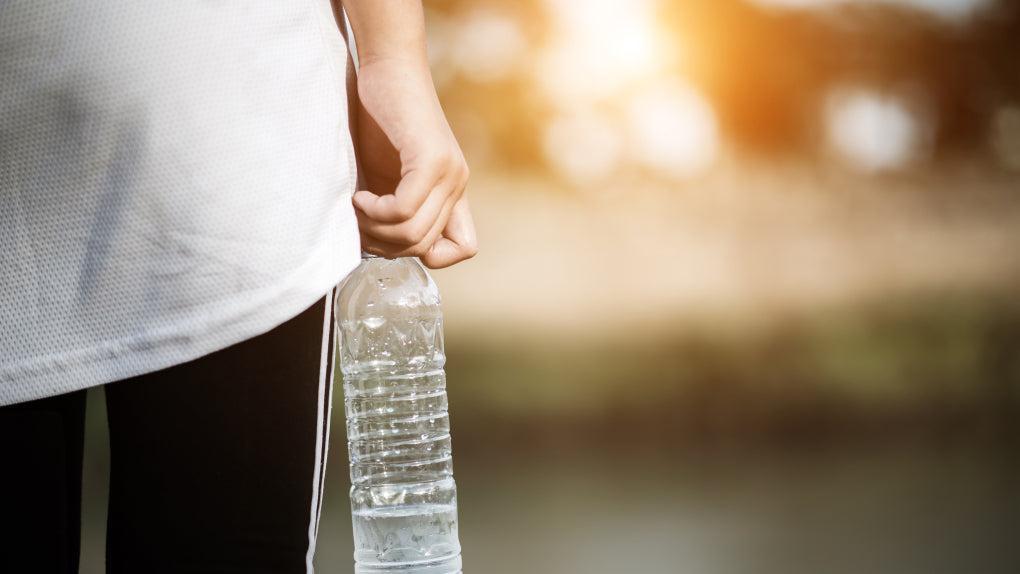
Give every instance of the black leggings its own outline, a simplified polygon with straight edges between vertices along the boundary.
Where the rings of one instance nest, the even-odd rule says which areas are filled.
[[[323,488],[332,380],[333,329],[331,294],[297,317],[267,333],[183,365],[106,385],[111,455],[110,501],[107,534],[107,573],[310,573]],[[75,573],[78,567],[85,391],[0,408],[0,573]]]

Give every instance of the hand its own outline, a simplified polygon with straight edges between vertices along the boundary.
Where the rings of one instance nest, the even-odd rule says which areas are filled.
[[[476,235],[465,192],[468,176],[467,164],[442,110],[426,62],[413,60],[385,59],[361,63],[358,79],[358,104],[355,135],[358,156],[368,190],[357,191],[353,197],[364,251],[389,258],[416,256],[428,267],[435,269],[450,266],[477,254]]]

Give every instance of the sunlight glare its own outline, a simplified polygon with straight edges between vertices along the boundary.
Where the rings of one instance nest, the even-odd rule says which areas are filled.
[[[897,98],[862,89],[847,91],[836,91],[829,99],[826,111],[826,126],[830,143],[837,152],[854,167],[865,172],[879,172],[903,167],[918,156],[923,137],[921,122],[906,102]]]
[[[619,167],[622,155],[622,136],[613,122],[593,112],[584,112],[566,115],[554,119],[546,130],[544,140],[544,151],[550,162],[560,175],[578,185],[593,184],[606,179]]]
[[[452,56],[458,67],[466,76],[475,81],[492,81],[506,77],[521,60],[527,48],[526,41],[518,23],[513,18],[486,11],[476,11],[459,24],[457,38],[454,43],[458,48]]]
[[[631,145],[629,149],[635,162],[648,167],[663,175],[678,179],[688,178],[709,167],[717,155],[719,144],[718,129],[714,110],[708,101],[700,94],[691,88],[677,82],[658,86],[636,97],[628,103],[627,114]]]
[[[637,80],[652,77],[662,69],[667,48],[655,25],[656,2],[652,0],[546,0],[555,22],[555,39],[541,56],[537,70],[539,83],[555,103],[571,106],[579,101],[589,102],[614,95]]]

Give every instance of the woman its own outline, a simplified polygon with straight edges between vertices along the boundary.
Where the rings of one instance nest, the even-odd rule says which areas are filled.
[[[387,257],[416,256],[435,269],[473,257],[477,246],[466,197],[467,167],[436,98],[426,60],[423,11],[419,0],[365,0],[278,2],[176,0],[172,2],[15,0],[0,3],[0,460],[2,494],[0,572],[77,572],[79,536],[82,442],[86,387],[105,385],[111,438],[111,480],[107,556],[107,572],[311,572],[328,439],[325,422],[332,389],[332,289],[358,263],[360,250]],[[342,30],[352,28],[360,67],[355,80]]]

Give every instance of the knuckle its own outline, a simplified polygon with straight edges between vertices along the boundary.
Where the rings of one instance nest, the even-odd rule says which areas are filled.
[[[462,190],[466,187],[469,176],[469,171],[466,163],[459,163],[450,170],[449,175],[450,179],[456,186],[456,191],[458,192]]]
[[[406,221],[412,218],[416,211],[413,206],[405,202],[394,202],[394,215],[401,221]]]
[[[438,171],[442,171],[447,168],[449,160],[449,152],[444,149],[433,149],[423,159],[423,163],[432,169]]]
[[[401,239],[410,245],[416,245],[423,241],[429,230],[422,225],[409,225],[402,230]]]
[[[458,149],[455,149],[449,153],[449,157],[448,159],[450,168],[453,173],[461,174],[465,172],[467,168],[466,160],[462,152]]]
[[[436,158],[437,162],[445,167],[449,167],[453,161],[453,156],[451,152],[448,148],[442,148],[436,151]]]

